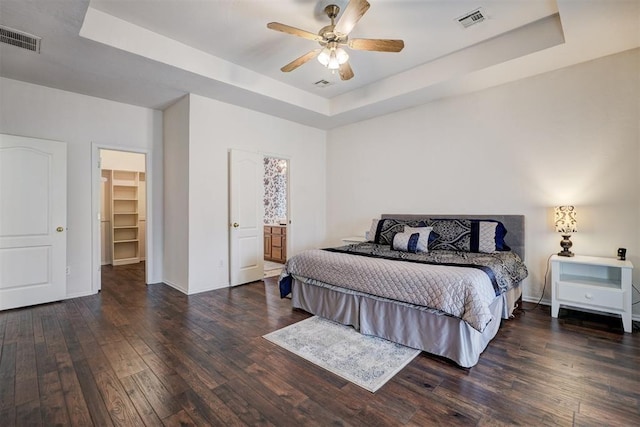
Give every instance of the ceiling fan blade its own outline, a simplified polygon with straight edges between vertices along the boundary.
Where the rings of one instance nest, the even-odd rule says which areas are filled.
[[[339,68],[339,73],[341,80],[348,80],[354,77],[354,74],[352,69],[348,62],[344,62],[346,63],[341,64]]]
[[[300,37],[311,40],[316,41],[321,41],[322,37],[319,35],[287,25],[275,22],[267,23],[268,28],[273,30],[282,32]]]
[[[348,43],[349,47],[356,50],[376,51],[385,52],[400,52],[404,47],[404,40],[378,39],[351,39]]]
[[[364,0],[351,0],[342,14],[335,26],[334,31],[336,33],[347,35],[351,32],[357,23],[370,7],[369,1]]]
[[[303,55],[286,65],[281,68],[281,72],[289,72],[294,70],[305,63],[314,58],[320,53],[322,49],[315,49]]]

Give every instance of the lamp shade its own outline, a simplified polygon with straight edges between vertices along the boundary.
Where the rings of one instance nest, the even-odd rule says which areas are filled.
[[[325,47],[320,53],[317,58],[320,63],[326,67],[327,66],[328,66],[331,54],[331,50],[329,48]]]
[[[574,206],[559,206],[555,208],[555,225],[556,231],[562,233],[569,234],[577,232],[576,210]]]

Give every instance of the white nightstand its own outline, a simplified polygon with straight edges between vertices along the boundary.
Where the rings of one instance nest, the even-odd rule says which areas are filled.
[[[621,315],[625,332],[632,332],[632,322],[631,318],[632,310],[632,272],[633,266],[630,261],[622,261],[612,258],[582,256],[566,257],[554,255],[551,257],[552,279],[552,317],[557,318],[560,306],[564,306],[617,314]]]
[[[352,237],[346,237],[341,239],[344,244],[352,244],[364,242],[367,240],[363,237],[359,237],[356,236]]]

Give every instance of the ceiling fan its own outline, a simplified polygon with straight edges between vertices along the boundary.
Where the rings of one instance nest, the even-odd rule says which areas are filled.
[[[353,71],[348,62],[349,54],[341,47],[345,45],[354,50],[360,50],[386,52],[400,52],[404,46],[403,40],[380,39],[349,39],[348,35],[371,6],[367,0],[351,0],[336,23],[335,20],[341,8],[334,4],[326,6],[324,11],[331,20],[331,24],[324,27],[316,34],[287,25],[275,22],[268,23],[267,28],[318,42],[321,47],[313,50],[297,58],[280,69],[284,72],[290,72],[314,58],[318,58],[319,62],[333,71],[338,70],[341,80],[350,80],[354,75]]]

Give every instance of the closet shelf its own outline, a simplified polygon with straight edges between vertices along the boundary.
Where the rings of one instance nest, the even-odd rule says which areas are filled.
[[[139,182],[140,176],[138,172],[112,170],[112,202],[111,206],[112,222],[112,242],[113,246],[112,255],[112,265],[118,265],[130,264],[140,262],[139,233],[139,213],[138,215]]]
[[[139,257],[134,257],[130,258],[125,258],[113,259],[113,264],[111,264],[115,266],[120,265],[132,264],[139,263],[140,261]]]

